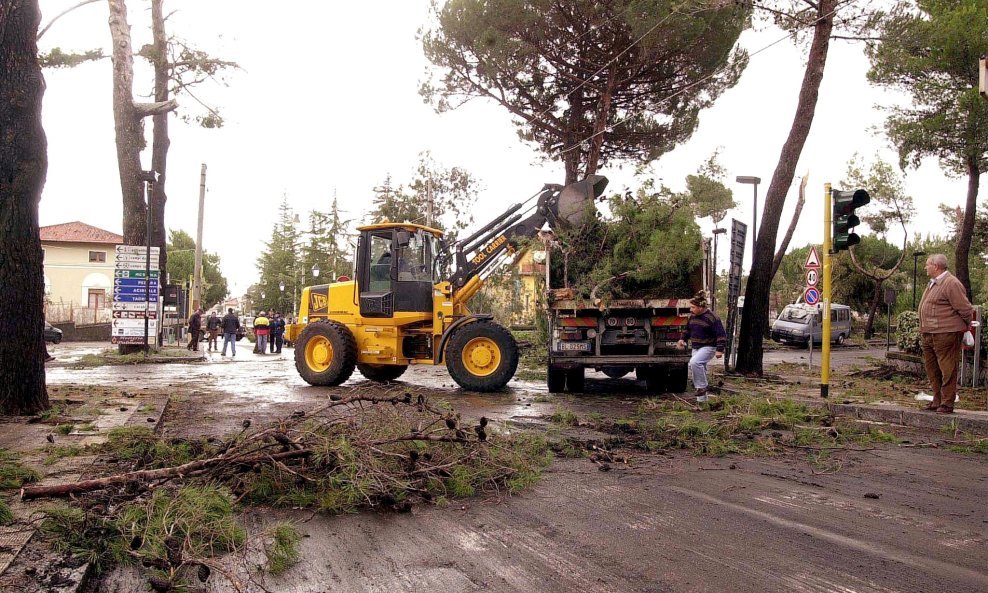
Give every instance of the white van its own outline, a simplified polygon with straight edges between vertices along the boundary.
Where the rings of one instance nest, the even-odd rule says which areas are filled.
[[[811,335],[814,343],[818,344],[822,343],[822,337],[823,325],[822,312],[817,306],[800,303],[787,305],[772,325],[771,338],[777,342],[792,343],[806,345]],[[831,304],[831,334],[830,339],[832,343],[842,344],[851,335],[851,314],[849,306],[838,304]]]

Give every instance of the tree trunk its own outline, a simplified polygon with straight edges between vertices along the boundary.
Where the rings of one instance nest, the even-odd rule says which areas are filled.
[[[571,132],[564,134],[562,150],[562,158],[565,169],[565,185],[577,182],[580,169],[582,150],[581,124],[585,110],[583,103],[583,93],[577,88],[569,96],[569,128]]]
[[[145,245],[147,212],[142,183],[140,153],[145,144],[142,121],[133,100],[133,56],[125,0],[108,0],[110,13],[109,24],[113,46],[112,56],[113,72],[113,106],[118,166],[123,201],[123,229],[124,243],[131,245]]]
[[[776,275],[780,266],[799,220],[805,201],[805,189],[808,182],[808,174],[802,178],[798,194],[798,200],[789,226],[782,242],[776,252],[772,266],[772,279]]]
[[[884,299],[882,289],[883,279],[872,278],[874,286],[874,293],[871,305],[870,306],[864,334],[865,340],[872,338],[874,334],[874,321],[877,314],[878,307]]]
[[[43,304],[44,295],[43,260],[38,221],[38,207],[47,171],[47,145],[41,119],[41,110],[45,84],[37,58],[36,37],[41,17],[37,0],[0,3],[0,63],[4,67],[0,80],[0,173],[0,337],[0,415],[32,415],[49,407],[44,368],[45,348],[42,330],[44,321]]]
[[[819,0],[818,15],[793,123],[790,133],[782,149],[778,163],[767,192],[750,273],[745,295],[745,305],[742,316],[736,370],[741,373],[761,375],[763,371],[762,329],[768,324],[769,298],[778,227],[786,197],[793,178],[795,168],[811,127],[827,57],[830,36],[833,26],[833,13],[836,0]]]
[[[956,277],[963,283],[969,300],[973,299],[968,262],[973,235],[975,221],[980,179],[980,169],[976,157],[968,157],[968,189],[963,221],[960,230],[955,251],[955,265]]]
[[[166,246],[167,240],[164,217],[167,199],[165,183],[166,177],[167,154],[170,146],[170,140],[168,132],[168,112],[153,115],[152,169],[157,173],[157,181],[153,186],[151,197],[152,219],[152,231],[151,244],[160,248],[160,270],[167,270],[167,260]],[[152,30],[154,47],[155,101],[161,103],[169,101],[169,67],[167,49],[167,40],[163,12],[163,0],[152,0]]]
[[[610,112],[613,94],[616,83],[616,68],[610,68],[608,72],[607,86],[599,101],[596,119],[593,127],[594,133],[590,141],[590,146],[585,171],[585,177],[596,173],[600,158],[607,126],[608,113]]]

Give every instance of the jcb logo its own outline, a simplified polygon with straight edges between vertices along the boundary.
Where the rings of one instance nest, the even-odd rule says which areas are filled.
[[[310,309],[314,312],[324,310],[328,307],[328,296],[321,294],[310,294]]]

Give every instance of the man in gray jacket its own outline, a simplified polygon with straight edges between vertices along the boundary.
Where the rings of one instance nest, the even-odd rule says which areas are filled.
[[[957,377],[963,334],[969,327],[974,315],[974,310],[966,295],[966,291],[962,283],[947,270],[947,257],[942,254],[932,254],[927,260],[925,268],[930,280],[919,304],[920,329],[925,368],[933,390],[933,401],[924,409],[943,414],[952,414],[957,390]]]

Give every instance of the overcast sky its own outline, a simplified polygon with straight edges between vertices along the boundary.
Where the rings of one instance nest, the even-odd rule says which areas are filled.
[[[438,115],[416,92],[427,66],[415,33],[429,22],[429,0],[386,0],[355,2],[292,0],[274,4],[253,0],[171,0],[164,7],[173,12],[168,31],[221,58],[237,61],[244,68],[227,76],[228,86],[206,85],[195,92],[220,109],[227,124],[220,130],[203,130],[172,118],[168,173],[167,227],[195,235],[201,162],[208,164],[204,248],[217,253],[235,296],[257,279],[255,262],[271,232],[283,194],[303,219],[310,209],[328,209],[335,191],[348,218],[360,219],[369,207],[373,190],[390,173],[397,183],[410,180],[420,151],[430,150],[441,165],[466,167],[484,186],[474,213],[478,227],[516,201],[525,200],[545,183],[563,180],[561,163],[544,163],[536,152],[520,142],[505,110],[477,101],[455,112]],[[651,166],[652,174],[674,189],[682,189],[686,177],[717,148],[740,206],[727,216],[752,224],[752,187],[733,183],[735,175],[760,176],[759,209],[792,120],[803,71],[803,52],[788,41],[771,45],[783,35],[775,28],[743,33],[740,43],[754,55],[739,83],[703,114],[694,138]],[[113,132],[109,59],[68,70],[47,71],[43,121],[49,144],[49,170],[39,214],[42,226],[78,220],[119,233],[123,225]],[[885,117],[875,104],[903,100],[869,86],[864,78],[868,65],[860,46],[836,41],[832,46],[813,126],[796,172],[810,172],[807,203],[792,246],[822,241],[823,183],[840,184],[852,153],[896,159],[885,140],[871,132]],[[936,204],[964,205],[966,182],[945,177],[934,160],[907,175],[906,184],[920,212],[910,232],[946,233]],[[40,42],[41,49],[81,50],[109,46],[106,3],[98,2],[64,16]],[[149,41],[150,3],[130,1],[129,11],[135,49]],[[614,191],[633,182],[629,167],[605,169]],[[78,0],[41,0],[43,23]],[[150,93],[152,73],[136,61],[135,94]],[[182,113],[202,113],[191,97],[179,97]],[[795,200],[797,178],[782,225],[781,238]],[[720,270],[727,266],[726,249],[720,249]],[[150,168],[150,148],[142,156],[146,168]]]

